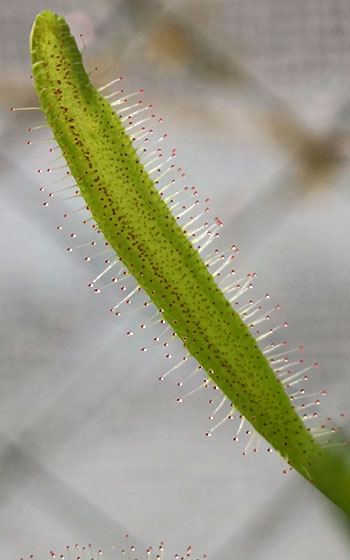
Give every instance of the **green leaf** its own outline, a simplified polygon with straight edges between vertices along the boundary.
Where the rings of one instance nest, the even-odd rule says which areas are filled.
[[[190,353],[206,371],[211,379],[260,434],[272,445],[289,464],[346,512],[350,514],[350,466],[344,454],[322,447],[312,435],[292,405],[289,397],[247,326],[220,289],[203,261],[159,194],[152,179],[147,173],[121,121],[109,103],[93,86],[83,66],[81,55],[65,21],[51,12],[45,11],[36,17],[31,36],[31,52],[35,87],[39,97],[42,109],[92,215],[110,245],[175,331]]]

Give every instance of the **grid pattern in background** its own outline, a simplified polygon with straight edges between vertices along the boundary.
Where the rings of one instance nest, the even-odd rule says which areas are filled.
[[[93,300],[85,285],[96,273],[73,255],[67,262],[67,239],[54,234],[64,209],[57,204],[47,214],[41,208],[36,171],[48,154],[42,146],[27,151],[23,131],[33,124],[28,115],[14,116],[5,111],[1,118],[3,185],[1,191],[3,251],[1,353],[2,357],[0,459],[0,558],[15,558],[33,552],[42,558],[51,547],[61,550],[66,543],[93,541],[106,551],[127,530],[138,536],[143,546],[165,540],[169,551],[179,552],[192,543],[197,554],[207,552],[210,558],[262,560],[347,558],[349,541],[325,501],[296,476],[285,481],[278,458],[267,461],[263,453],[244,462],[239,450],[230,447],[229,429],[208,440],[201,435],[206,431],[207,401],[199,394],[180,411],[175,407],[176,381],[163,388],[155,382],[168,366],[162,355],[135,353],[135,347],[143,345],[142,335],[128,341],[124,331],[145,321],[143,314],[127,315],[117,325],[107,312],[112,295],[102,293],[102,301]],[[95,79],[103,82],[122,73],[135,88],[146,87],[156,108],[163,113],[171,141],[181,149],[181,164],[198,186],[203,198],[209,195],[225,224],[223,246],[233,241],[241,248],[241,271],[258,270],[262,283],[280,301],[291,327],[287,337],[291,347],[304,342],[310,349],[305,358],[321,362],[319,377],[314,380],[315,390],[327,388],[330,395],[323,409],[339,412],[348,408],[349,279],[348,238],[349,117],[350,6],[346,0],[239,0],[174,0],[24,1],[1,4],[1,99],[4,106],[30,104],[34,98],[29,84],[27,37],[35,14],[47,7],[69,18],[76,32],[85,34],[87,63],[101,68]]]
[[[349,4],[343,0],[337,0],[330,2],[326,0],[308,1],[297,0],[291,3],[278,0],[270,2],[260,2],[256,0],[225,2],[225,15],[230,21],[230,38],[240,43],[254,62],[254,67],[275,83],[280,81],[284,83],[300,79],[324,78],[334,71],[346,80],[344,73],[349,67],[350,33]],[[220,30],[224,32],[224,21]]]
[[[47,7],[52,9],[56,6],[64,14],[83,12],[92,16],[96,30],[95,42],[106,49],[110,48],[110,38],[119,34],[123,36],[123,44],[140,40],[140,35],[147,32],[164,15],[174,17],[184,25],[204,35],[209,45],[221,47],[226,50],[231,49],[247,58],[254,68],[274,84],[317,78],[323,79],[333,73],[346,81],[350,57],[350,8],[347,0],[306,0],[296,0],[292,3],[276,0],[218,0],[214,2],[194,0],[176,1],[117,0],[113,2],[103,0],[96,6],[95,1],[59,2],[47,2]],[[2,3],[0,28],[2,38],[1,61],[4,69],[23,68],[27,64],[28,56],[26,41],[17,41],[21,33],[28,34],[33,13],[42,10],[42,2],[35,0],[21,4],[21,9],[16,11],[10,3]],[[136,22],[141,22],[137,38],[131,33],[126,37],[121,30],[126,27],[132,28]],[[113,26],[107,24],[113,17]]]

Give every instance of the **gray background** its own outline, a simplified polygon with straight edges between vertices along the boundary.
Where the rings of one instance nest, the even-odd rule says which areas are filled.
[[[41,121],[35,113],[10,113],[8,107],[36,104],[29,77],[28,37],[35,14],[47,7],[70,19],[74,33],[84,33],[86,45],[85,60],[88,68],[99,67],[92,77],[97,86],[121,74],[127,92],[143,87],[170,137],[169,148],[176,146],[190,184],[197,184],[202,198],[210,197],[213,217],[218,214],[224,223],[221,246],[234,242],[241,250],[239,271],[259,272],[255,297],[268,291],[282,307],[281,320],[289,320],[288,346],[306,345],[304,360],[321,366],[310,382],[311,391],[329,390],[323,409],[338,420],[339,412],[349,412],[349,180],[349,130],[350,4],[340,0],[230,0],[145,1],[7,1],[1,0],[1,210],[1,272],[0,511],[0,558],[14,559],[31,554],[47,559],[50,548],[60,552],[68,544],[91,542],[111,558],[113,543],[129,531],[140,555],[147,545],[164,540],[168,558],[192,545],[196,554],[223,559],[348,559],[350,538],[335,507],[296,474],[282,475],[283,465],[276,454],[268,455],[262,442],[259,453],[242,457],[243,445],[232,445],[232,427],[226,424],[210,438],[205,438],[210,410],[206,394],[202,390],[178,407],[177,373],[162,384],[156,380],[169,366],[162,348],[139,352],[155,335],[146,310],[125,311],[118,320],[107,311],[117,298],[110,287],[94,298],[86,285],[102,269],[99,260],[86,264],[82,254],[68,254],[69,234],[55,230],[71,201],[43,209],[39,187],[48,180],[35,172],[50,161],[47,143],[27,147],[27,128]],[[349,416],[338,422],[349,429]],[[182,356],[175,343],[171,353]],[[134,330],[134,337],[124,336],[128,329]]]

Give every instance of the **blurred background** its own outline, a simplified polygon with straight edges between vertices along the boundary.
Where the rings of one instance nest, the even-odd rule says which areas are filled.
[[[279,322],[287,320],[289,348],[305,344],[304,361],[321,363],[309,386],[312,391],[328,390],[323,409],[349,431],[349,415],[341,419],[338,414],[349,412],[350,259],[349,254],[350,6],[348,0],[157,0],[35,0],[1,1],[1,185],[2,229],[0,427],[0,558],[13,560],[31,554],[47,559],[49,550],[63,551],[66,544],[93,542],[108,558],[117,556],[110,549],[128,531],[139,552],[164,540],[168,558],[192,545],[196,557],[205,553],[212,559],[289,560],[348,558],[350,547],[349,535],[335,507],[296,474],[283,475],[278,454],[268,455],[262,442],[260,453],[242,457],[243,447],[233,445],[231,427],[226,425],[211,438],[205,438],[210,410],[207,395],[201,391],[177,406],[179,373],[160,383],[156,379],[170,367],[162,349],[138,352],[152,340],[155,327],[137,328],[149,317],[144,310],[124,310],[120,319],[107,312],[117,297],[109,288],[94,298],[86,285],[102,268],[97,259],[86,264],[83,255],[68,254],[69,232],[55,230],[70,202],[43,207],[39,189],[48,179],[36,173],[52,159],[45,142],[27,146],[27,141],[46,137],[40,130],[30,136],[26,129],[43,121],[33,112],[10,113],[9,107],[37,105],[30,77],[28,38],[35,14],[48,8],[67,18],[75,35],[83,34],[85,45],[84,59],[97,87],[122,74],[126,92],[145,88],[145,97],[165,121],[163,126],[191,185],[197,185],[202,199],[210,197],[213,217],[218,215],[224,223],[220,247],[234,243],[240,248],[239,271],[258,273],[256,294],[270,292],[281,308]],[[172,352],[182,357],[175,344]],[[124,336],[130,328],[135,337]]]

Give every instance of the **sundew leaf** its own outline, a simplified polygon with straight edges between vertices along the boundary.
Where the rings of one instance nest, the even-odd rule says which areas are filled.
[[[148,546],[144,551],[137,550],[135,546],[129,539],[129,534],[126,534],[124,538],[119,542],[115,542],[110,551],[110,555],[106,554],[100,549],[96,549],[92,544],[83,545],[75,544],[74,546],[66,545],[64,553],[58,554],[53,550],[50,550],[49,555],[51,559],[59,558],[63,560],[66,558],[70,560],[76,559],[93,560],[97,558],[107,558],[112,557],[116,559],[124,560],[126,558],[129,560],[140,558],[140,560],[164,560],[168,556],[165,550],[164,542],[162,540],[157,547]],[[181,555],[175,554],[171,556],[173,560],[206,560],[207,555],[195,556],[191,546],[187,546]],[[29,559],[32,560],[36,557],[30,554]]]
[[[290,465],[348,514],[350,513],[350,467],[345,455],[334,448],[322,447],[291,404],[290,397],[240,315],[235,311],[196,250],[160,195],[153,180],[147,172],[123,124],[108,101],[94,88],[83,66],[81,54],[65,20],[49,11],[45,11],[37,16],[32,30],[30,43],[34,81],[43,112],[83,197],[105,239],[180,338],[190,355],[194,357],[210,378],[260,435],[268,441]]]

